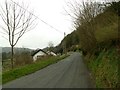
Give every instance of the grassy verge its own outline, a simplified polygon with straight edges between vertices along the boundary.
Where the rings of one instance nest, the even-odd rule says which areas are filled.
[[[97,56],[93,54],[90,56],[91,55],[87,55],[85,59],[87,63],[88,67],[89,68],[91,72],[93,77],[94,77],[97,89],[98,88],[113,88],[120,87],[120,84],[118,78],[119,75],[117,74],[119,73],[118,70],[118,58],[119,60],[118,56],[119,57],[116,47],[112,47],[106,51],[104,50],[102,50],[98,56]]]
[[[63,56],[51,57],[47,59],[40,60],[39,62],[35,62],[35,63],[24,66],[17,68],[16,68],[12,70],[7,71],[2,73],[2,83],[4,84],[15,79],[23,76],[26,75],[33,73],[36,71],[41,69],[49,65],[57,62],[63,59],[69,55],[61,55]]]

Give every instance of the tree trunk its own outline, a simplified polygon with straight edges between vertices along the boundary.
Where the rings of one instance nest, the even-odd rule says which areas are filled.
[[[14,57],[14,50],[13,52],[14,46],[12,44],[11,49],[11,66],[13,70],[14,64],[13,59],[14,59],[13,55]]]

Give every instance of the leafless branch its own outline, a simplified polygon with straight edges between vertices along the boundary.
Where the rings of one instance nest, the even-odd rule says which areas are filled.
[[[22,7],[25,5],[23,3],[23,6],[21,6],[18,4],[14,2],[10,2],[12,3],[6,1],[5,4],[5,9],[1,7],[0,15],[6,27],[2,26],[1,27],[3,31],[3,32],[7,34],[9,38],[8,39],[12,49],[11,48],[12,52],[11,50],[12,54],[12,65],[13,63],[13,49],[14,47],[22,36],[28,31],[30,30],[30,29],[33,25],[36,19],[37,18],[34,18],[32,13],[28,12],[27,13],[28,6],[26,9]]]

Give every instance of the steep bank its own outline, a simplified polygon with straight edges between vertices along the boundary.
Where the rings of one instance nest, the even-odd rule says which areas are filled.
[[[96,87],[102,88],[109,87],[109,88],[120,87],[119,78],[119,69],[118,69],[120,54],[118,54],[118,49],[120,52],[120,44],[119,44],[120,42],[119,27],[118,21],[120,20],[120,16],[119,12],[120,8],[120,1],[118,2],[112,2],[108,5],[107,3],[104,12],[101,13],[97,15],[89,21],[89,20],[84,19],[84,15],[83,17],[81,17],[81,14],[79,15],[81,18],[77,18],[78,20],[82,18],[83,20],[81,21],[86,21],[82,23],[79,21],[76,23],[80,23],[76,28],[76,30],[72,33],[71,34],[66,36],[67,37],[63,39],[60,45],[62,47],[66,46],[66,50],[69,51],[74,51],[77,49],[82,50],[86,63],[87,64],[90,71],[91,71],[92,75],[93,78],[96,83]],[[84,13],[84,10],[82,13],[86,16],[88,15],[86,13],[91,14],[91,13],[88,12]],[[77,47],[73,47],[76,49],[72,49],[70,48],[74,46],[79,46]],[[79,37],[74,37],[72,36],[75,35]],[[76,38],[80,37],[79,38],[79,39]],[[75,40],[76,42],[73,42]],[[86,6],[86,8],[85,11],[87,8]],[[92,21],[93,19],[93,23]],[[72,41],[73,43],[71,43]],[[64,51],[64,48],[63,49]]]
[[[92,74],[92,78],[93,78],[96,84],[96,87],[99,88],[114,88],[118,87],[116,88],[120,87],[119,76],[119,72],[118,68],[120,55],[118,53],[116,46],[112,46],[110,47],[106,50],[104,49],[99,52],[99,54],[93,54],[95,53],[89,54],[88,53],[85,57],[85,60],[88,67]]]

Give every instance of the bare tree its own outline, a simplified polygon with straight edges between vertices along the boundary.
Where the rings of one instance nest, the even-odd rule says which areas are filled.
[[[14,61],[14,57],[13,59],[14,53],[14,48],[16,44],[17,44],[19,40],[26,32],[32,28],[33,28],[34,23],[35,25],[34,21],[37,19],[34,17],[33,18],[33,14],[27,11],[27,7],[26,9],[23,3],[21,7],[18,3],[12,2],[7,2],[6,0],[5,5],[3,8],[1,5],[1,8],[0,15],[4,23],[5,24],[1,26],[1,27],[3,31],[8,37],[9,43],[11,47],[11,64],[13,69]]]
[[[54,46],[52,41],[49,42],[49,47],[53,47]]]
[[[48,44],[49,48],[49,51],[51,51],[54,46],[53,42],[51,40]]]
[[[75,1],[72,3],[73,2],[69,2],[67,6],[71,9],[72,13],[71,13],[66,10],[67,13],[69,13],[67,14],[71,16],[73,20],[74,26],[79,32],[80,36],[80,41],[82,45],[83,48],[87,50],[88,50],[93,47],[96,43],[96,39],[94,34],[95,32],[95,16],[96,16],[101,13],[102,13],[104,9],[105,8],[100,5],[102,4],[94,1],[85,2],[81,2],[83,3]]]

